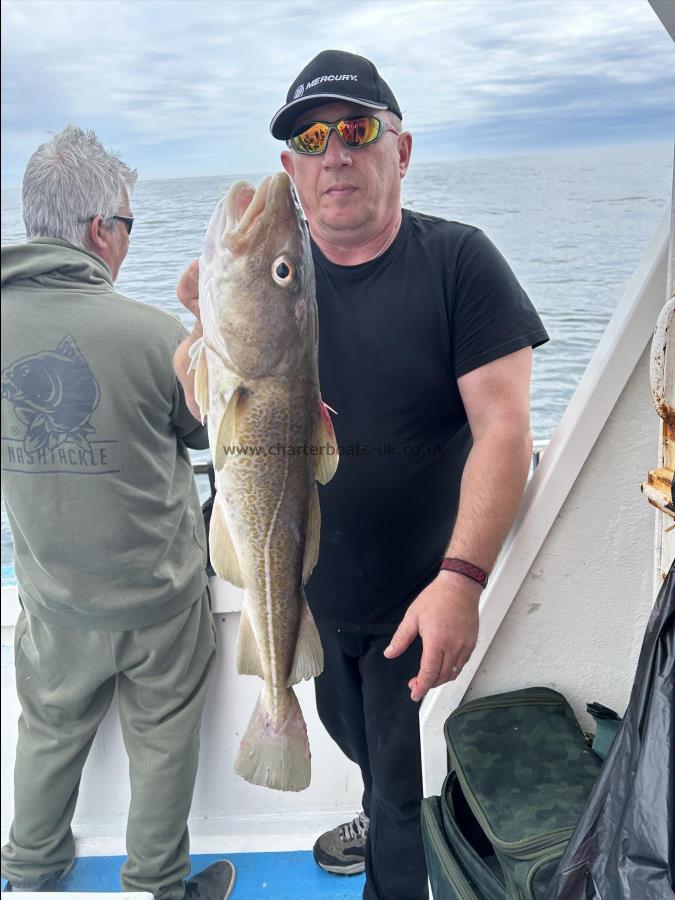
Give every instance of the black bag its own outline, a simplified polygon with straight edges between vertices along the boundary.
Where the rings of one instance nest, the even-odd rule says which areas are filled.
[[[602,763],[591,750],[569,704],[561,694],[547,688],[532,688],[470,701],[457,709],[448,719],[444,729],[451,767],[440,797],[423,800],[422,823],[428,869],[435,900],[542,900],[599,773]]]
[[[645,633],[629,704],[598,781],[561,861],[547,900],[669,900],[675,896],[675,576],[674,563],[657,599]]]
[[[603,760],[607,757],[620,726],[622,720],[615,711],[597,702],[587,704],[586,710],[596,721],[596,732],[592,742],[592,750]]]

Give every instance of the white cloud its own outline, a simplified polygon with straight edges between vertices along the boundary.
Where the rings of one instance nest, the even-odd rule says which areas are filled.
[[[189,171],[190,159],[213,160],[208,171],[266,168],[279,148],[265,133],[272,114],[283,102],[288,84],[314,54],[328,47],[348,49],[371,57],[397,94],[407,126],[424,134],[483,128],[484,124],[545,113],[604,110],[630,117],[636,111],[661,109],[668,116],[672,43],[645,0],[339,0],[288,0],[96,0],[3,0],[3,133],[11,138],[9,166],[21,170],[24,139],[63,127],[69,121],[94,128],[132,160],[129,150],[145,148],[145,167],[161,173],[174,157],[179,172],[181,153]]]

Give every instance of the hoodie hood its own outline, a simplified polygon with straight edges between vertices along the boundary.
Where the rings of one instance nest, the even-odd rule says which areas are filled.
[[[2,247],[1,256],[2,262],[1,281],[2,287],[15,286],[29,287],[37,285],[74,290],[109,290],[114,287],[110,268],[99,256],[75,246],[68,242],[57,238],[38,237],[30,239],[27,243]]]

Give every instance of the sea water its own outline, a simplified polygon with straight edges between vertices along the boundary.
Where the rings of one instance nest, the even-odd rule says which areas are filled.
[[[406,207],[481,227],[505,256],[541,316],[552,340],[535,352],[532,383],[532,431],[537,440],[550,438],[601,336],[670,199],[672,172],[672,148],[666,145],[637,145],[628,147],[552,153],[544,155],[450,161],[413,165],[403,183],[403,203]],[[184,267],[200,254],[205,228],[216,202],[234,181],[243,178],[257,184],[266,173],[138,182],[132,201],[135,220],[129,252],[116,285],[121,293],[181,316],[189,327],[191,318],[176,298],[175,287]],[[2,245],[25,241],[19,189],[2,190]],[[11,535],[2,509],[2,550],[3,584],[12,579]],[[194,453],[195,460],[209,456]]]

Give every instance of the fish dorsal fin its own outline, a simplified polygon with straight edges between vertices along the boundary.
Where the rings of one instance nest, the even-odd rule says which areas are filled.
[[[319,397],[319,417],[315,429],[315,445],[319,448],[315,476],[322,485],[328,483],[334,475],[339,461],[339,454],[337,442],[329,411],[325,403]]]
[[[318,560],[321,518],[317,484],[314,483],[310,491],[306,537],[306,541],[303,561],[302,584],[306,584]]]
[[[72,335],[68,334],[58,344],[54,352],[58,353],[69,359],[79,361],[86,362]]]
[[[227,455],[226,449],[234,446],[236,442],[236,421],[237,409],[239,401],[248,395],[248,390],[245,386],[240,384],[232,392],[222,417],[218,430],[216,441],[216,447],[212,449],[214,457],[214,467],[218,471],[223,468]]]
[[[240,587],[244,586],[238,559],[219,499],[217,494],[213,506],[209,529],[209,538],[210,560],[217,575],[234,585]]]

